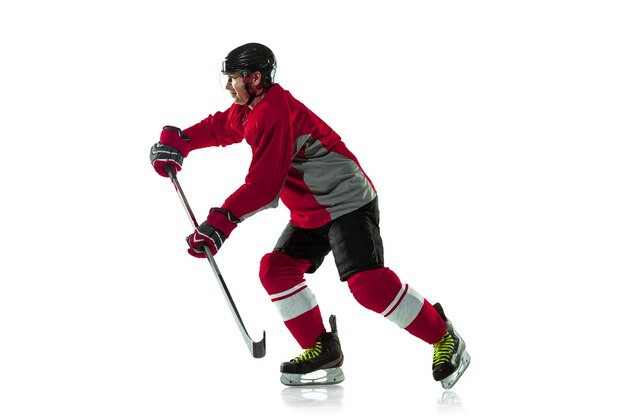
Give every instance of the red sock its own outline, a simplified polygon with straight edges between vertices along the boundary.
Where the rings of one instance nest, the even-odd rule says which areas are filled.
[[[312,347],[315,345],[317,337],[326,331],[320,311],[319,307],[315,306],[314,308],[295,318],[284,322],[288,329],[299,344],[304,350]]]
[[[280,314],[285,324],[296,340],[303,349],[313,347],[319,335],[326,332],[318,305],[314,294],[306,284],[304,274],[311,264],[308,260],[293,258],[281,252],[276,251],[265,255],[261,260],[260,273],[261,282]]]
[[[363,306],[384,316],[413,335],[430,344],[438,342],[446,331],[446,324],[431,304],[413,289],[406,284],[402,284],[396,274],[387,267],[359,272],[348,278],[348,285],[355,299]]]

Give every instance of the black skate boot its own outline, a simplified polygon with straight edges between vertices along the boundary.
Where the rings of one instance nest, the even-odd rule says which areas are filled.
[[[433,376],[436,381],[440,381],[444,389],[451,389],[466,370],[471,360],[469,353],[465,349],[465,342],[455,330],[451,323],[446,317],[440,304],[436,302],[433,306],[437,311],[445,322],[448,329],[441,340],[433,345],[434,349],[433,364],[432,368]]]
[[[345,378],[341,368],[344,359],[337,331],[336,323],[336,319],[333,314],[329,320],[331,327],[331,332],[322,333],[317,339],[314,347],[305,350],[305,352],[288,362],[282,363],[280,368],[281,374],[281,382],[286,385],[294,386],[307,385],[322,385],[337,384],[343,381]]]

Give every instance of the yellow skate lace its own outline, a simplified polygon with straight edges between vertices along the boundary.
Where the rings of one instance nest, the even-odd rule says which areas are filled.
[[[290,361],[297,363],[308,361],[314,359],[318,357],[322,350],[322,344],[318,340],[314,346],[305,350],[302,354],[295,358]]]
[[[447,331],[440,341],[434,344],[433,367],[443,364],[450,361],[453,352],[454,346],[454,340],[452,336]]]

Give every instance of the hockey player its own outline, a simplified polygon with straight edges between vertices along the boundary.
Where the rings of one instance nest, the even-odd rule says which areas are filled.
[[[286,326],[305,352],[280,366],[282,382],[288,385],[339,383],[344,379],[341,367],[344,358],[338,336],[335,316],[330,317],[330,332],[326,329],[315,297],[303,276],[316,272],[329,252],[333,253],[340,280],[346,283],[357,302],[392,321],[408,333],[434,346],[432,371],[434,379],[451,389],[471,361],[464,342],[447,318],[439,304],[432,305],[412,287],[401,281],[395,273],[384,264],[383,245],[380,235],[377,191],[357,160],[336,132],[274,80],[277,60],[270,49],[258,43],[249,43],[232,50],[222,64],[222,72],[226,77],[226,87],[234,102],[227,110],[213,114],[185,130],[170,126],[163,127],[159,141],[151,148],[151,163],[160,175],[167,176],[165,166],[170,165],[179,170],[190,151],[211,146],[225,146],[246,141],[252,149],[252,156],[245,182],[227,198],[221,206],[210,209],[207,218],[187,237],[188,253],[201,258],[206,244],[214,255],[239,224],[262,209],[276,207],[279,198],[290,211],[290,220],[272,251],[261,258],[260,279]]]

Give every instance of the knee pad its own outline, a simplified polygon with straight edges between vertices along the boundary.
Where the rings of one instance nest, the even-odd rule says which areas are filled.
[[[402,287],[402,284],[396,274],[388,268],[376,268],[378,269],[367,270],[356,273],[349,277],[347,281],[350,290],[357,301],[363,306],[378,313],[382,313],[394,299]]]
[[[303,276],[312,263],[308,260],[294,258],[279,251],[274,251],[263,256],[260,263],[259,275],[261,283],[268,293],[272,294],[283,291],[296,285],[304,280]]]

